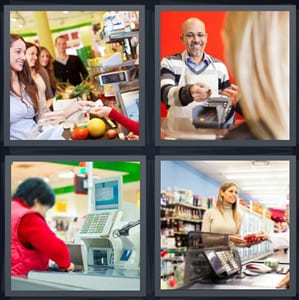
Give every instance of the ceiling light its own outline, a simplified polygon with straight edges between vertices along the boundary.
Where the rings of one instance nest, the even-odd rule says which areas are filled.
[[[257,187],[256,185],[254,186],[245,186],[241,188],[241,191],[253,191],[258,189],[261,190],[286,190],[287,192],[287,187],[279,186],[280,185],[266,186],[261,186]]]
[[[252,164],[254,166],[268,166],[269,165],[269,161],[253,161]]]
[[[261,173],[256,173],[238,174],[238,173],[231,175],[226,175],[224,174],[225,177],[230,180],[247,179],[251,179],[253,178],[258,179],[256,178],[261,177],[261,179],[268,178],[273,178],[271,179],[280,178],[288,178],[289,174],[290,173],[277,173],[274,171],[275,172]]]

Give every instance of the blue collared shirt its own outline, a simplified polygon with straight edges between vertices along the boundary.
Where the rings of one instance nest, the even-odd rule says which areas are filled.
[[[198,65],[194,62],[188,54],[187,52],[186,54],[186,58],[185,62],[187,66],[193,70],[194,72],[198,74],[202,72],[211,62],[211,61],[207,54],[204,53],[204,58],[202,62]]]

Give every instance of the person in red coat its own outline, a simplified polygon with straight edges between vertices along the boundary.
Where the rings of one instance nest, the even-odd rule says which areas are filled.
[[[74,271],[74,265],[70,260],[70,254],[68,248],[64,242],[56,236],[54,232],[49,227],[45,219],[47,210],[55,205],[55,196],[54,192],[48,184],[40,178],[33,177],[25,180],[18,186],[11,203],[11,275],[16,276],[26,275],[30,270],[45,271],[49,270],[49,261],[50,259],[56,263],[60,269],[67,271]]]

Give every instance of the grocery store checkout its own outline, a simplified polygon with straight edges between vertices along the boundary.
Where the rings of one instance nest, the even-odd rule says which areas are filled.
[[[89,113],[93,107],[87,106],[81,111],[66,120],[63,124],[64,129],[63,136],[66,139],[80,140],[81,139],[99,139],[103,140],[112,139],[117,139],[124,140],[129,132],[121,121],[126,118],[139,123],[139,81],[137,77],[138,71],[138,66],[133,61],[111,66],[91,67],[91,77],[93,77],[95,82],[94,87],[99,86],[103,90],[104,96],[108,99],[115,99],[113,107],[118,107],[119,112],[123,117],[118,120],[113,120],[107,117],[98,118]],[[54,110],[60,110],[78,100],[75,97],[74,99],[56,100],[53,104]],[[75,90],[84,91],[89,90],[92,85],[85,83],[81,83],[80,85],[88,84],[85,88],[81,87],[75,87]],[[104,100],[96,99],[95,106],[101,107],[106,104]],[[72,89],[72,95],[77,95]],[[91,122],[88,121],[91,117]]]
[[[140,290],[140,220],[133,221],[124,219],[122,200],[122,177],[120,176],[106,178],[92,178],[88,180],[88,212],[74,242],[67,242],[70,251],[71,259],[75,266],[75,272],[64,272],[54,265],[50,265],[50,271],[43,272],[37,271],[30,271],[26,277],[11,276],[11,290],[117,290],[126,290],[133,291]]]
[[[275,289],[278,284],[285,276],[289,271],[289,254],[276,254],[272,251],[268,251],[267,255],[261,257],[257,254],[255,259],[245,261],[241,259],[238,250],[229,246],[228,235],[198,232],[190,232],[188,236],[189,246],[187,250],[184,277],[184,283],[179,289],[271,289]],[[244,247],[253,247],[258,243],[270,243],[264,240],[258,235],[251,234],[244,237]]]

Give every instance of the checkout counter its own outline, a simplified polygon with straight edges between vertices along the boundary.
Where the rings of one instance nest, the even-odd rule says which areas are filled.
[[[57,267],[47,272],[34,271],[30,271],[26,277],[11,276],[11,290],[83,290],[140,291],[140,220],[133,221],[123,220],[123,213],[121,209],[122,189],[122,176],[112,177],[92,180],[92,185],[88,187],[89,203],[91,207],[76,238],[74,243],[67,243],[71,256],[71,260],[75,265],[75,272],[62,272]]]
[[[185,260],[185,264],[183,278],[183,282],[175,287],[175,289],[185,290],[188,289],[210,289],[229,290],[238,289],[266,290],[270,289],[274,290],[276,285],[281,281],[289,270],[289,254],[283,254],[276,255],[274,252],[266,257],[263,257],[249,261],[242,261],[236,247],[230,245],[228,235],[211,233],[197,232],[189,232],[188,237],[188,245]],[[271,267],[264,263],[271,258],[276,258],[279,263]]]
[[[169,114],[166,118],[161,118],[161,137],[165,140],[211,140],[222,139],[227,132],[234,126],[235,120],[235,110],[230,99],[227,97],[218,95],[208,98],[205,102],[192,103],[188,109],[184,108],[185,109],[184,113]],[[170,107],[170,110],[176,109],[176,107]]]
[[[96,103],[101,103],[100,106],[105,105],[107,101],[112,101],[115,106],[119,108],[120,112],[129,118],[139,123],[139,66],[135,64],[135,60],[132,60],[121,63],[121,61],[118,57],[118,55],[113,55],[104,60],[92,59],[93,63],[90,63],[89,71],[90,75],[96,83],[103,91],[104,96],[107,99],[114,99],[112,100],[97,100]],[[77,112],[64,121],[62,125],[64,129],[63,138],[67,140],[71,140],[71,131],[75,122],[79,124],[85,124],[89,120],[85,118],[86,114],[89,110],[85,110]],[[106,131],[113,128],[117,133],[113,139],[118,139],[123,140],[128,133],[128,131],[123,126],[108,118],[102,118],[106,125]],[[72,99],[58,100],[54,100],[53,105],[54,111],[60,111],[70,105],[76,103],[77,98]],[[105,140],[112,139],[104,134],[96,138],[88,137],[89,140]]]

